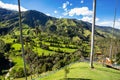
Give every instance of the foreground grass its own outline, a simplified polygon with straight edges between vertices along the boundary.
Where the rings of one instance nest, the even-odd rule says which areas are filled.
[[[72,65],[69,67],[69,71],[70,71],[67,75],[68,80],[120,80],[120,71],[109,68],[107,68],[97,64],[95,64],[95,69],[90,69],[89,64],[87,63],[82,63],[84,62],[80,63],[76,63]],[[62,70],[57,71],[57,72],[46,77],[40,79],[40,78],[36,80],[64,80],[65,73],[63,68]]]

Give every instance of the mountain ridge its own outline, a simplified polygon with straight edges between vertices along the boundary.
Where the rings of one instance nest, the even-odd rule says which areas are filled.
[[[57,29],[62,28],[63,28],[63,29],[72,27],[73,28],[79,29],[80,28],[84,30],[89,30],[91,33],[91,26],[92,24],[88,22],[83,21],[75,19],[61,18],[61,19],[49,16],[48,16],[45,14],[41,12],[34,10],[27,10],[29,11],[22,12],[22,22],[23,24],[27,24],[30,27],[35,28],[37,26],[41,26],[46,29],[49,27],[53,25],[57,26]],[[18,26],[18,19],[19,21],[18,12],[16,11],[9,10],[1,8],[0,9],[0,18],[1,16],[0,22],[1,26],[0,24],[0,34],[4,33],[8,33],[11,30],[16,26]],[[103,32],[107,32],[107,33],[111,34],[112,31],[112,27],[98,26],[96,24],[96,29],[95,34],[97,34],[101,36],[105,36],[98,32],[98,30],[99,30]],[[119,36],[119,34],[118,34],[120,31],[119,29],[114,29],[114,32],[119,32],[116,34],[117,33],[113,33],[117,36]],[[48,25],[46,25],[49,21],[50,23],[50,21],[52,22]],[[75,26],[79,27],[79,28],[73,27],[71,26]],[[70,26],[70,27],[66,27],[66,26]],[[47,26],[47,28],[45,27]],[[60,31],[59,29],[58,31]]]

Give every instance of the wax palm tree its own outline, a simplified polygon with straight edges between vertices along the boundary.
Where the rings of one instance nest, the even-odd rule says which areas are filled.
[[[92,30],[91,43],[91,49],[90,62],[90,67],[93,68],[94,68],[93,63],[93,59],[94,47],[94,32],[95,24],[96,12],[96,0],[94,0],[93,3],[93,17]]]
[[[24,68],[25,80],[27,80],[26,67],[25,57],[24,54],[24,50],[23,37],[22,30],[21,17],[21,13],[20,4],[20,0],[18,0],[18,4],[19,16],[19,22],[20,34],[20,38],[22,49],[21,48],[22,54],[22,55],[24,63]]]

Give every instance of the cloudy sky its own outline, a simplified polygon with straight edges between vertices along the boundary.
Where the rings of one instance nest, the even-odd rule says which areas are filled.
[[[59,18],[73,18],[86,21],[91,22],[92,22],[92,6],[93,0],[21,0],[21,7],[22,11],[31,10],[36,10],[44,13],[50,16],[53,16]],[[103,0],[97,0],[97,6],[96,19],[96,23],[97,25],[108,26],[112,26],[113,24],[114,14],[114,10],[116,6],[117,6],[116,23],[115,27],[120,29],[120,0]],[[18,10],[17,4],[17,0],[0,0],[0,7],[13,10]],[[116,1],[117,1],[117,3],[116,5]]]

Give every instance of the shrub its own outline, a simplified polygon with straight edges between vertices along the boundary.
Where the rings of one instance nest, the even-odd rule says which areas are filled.
[[[53,70],[59,69],[64,66],[65,66],[65,62],[62,60],[61,60],[55,64],[52,69]]]
[[[14,67],[10,73],[10,76],[14,78],[18,78],[25,77],[24,73],[24,69],[21,67]],[[29,75],[28,70],[27,68],[26,72],[27,70],[27,75]]]
[[[117,57],[116,58],[117,64],[120,64],[120,51],[118,54],[117,52]]]
[[[56,70],[62,67],[61,66],[60,62],[59,61],[58,63],[53,66],[52,70]]]
[[[46,72],[47,70],[47,65],[45,63],[42,67],[42,72]]]

